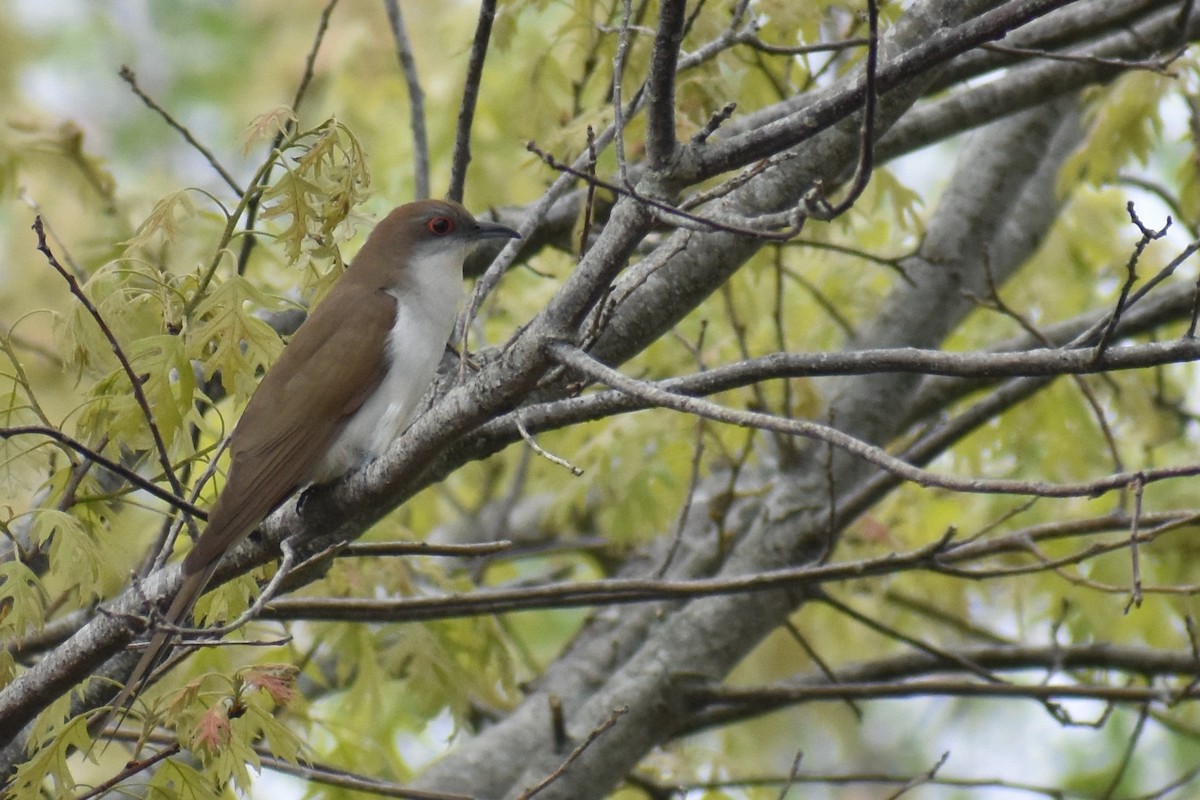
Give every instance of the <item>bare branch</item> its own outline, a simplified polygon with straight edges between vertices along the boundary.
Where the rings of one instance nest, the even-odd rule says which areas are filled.
[[[237,260],[237,274],[244,274],[252,251],[258,240],[254,232],[261,197],[260,190],[267,184],[274,164],[275,154],[295,126],[290,125],[277,133],[272,142],[267,160],[242,196],[247,198],[243,226],[244,236]],[[332,13],[340,0],[328,0],[321,14],[312,45],[307,53],[304,70],[291,104],[292,113],[298,114],[315,73],[315,62],[327,31]]]
[[[204,157],[230,189],[237,195],[243,194],[244,190],[207,147],[197,140],[188,128],[178,121],[164,108],[160,105],[141,88],[132,69],[127,66],[122,66],[118,75],[129,85],[131,89],[147,107],[159,114],[167,125],[175,130],[198,152]]]
[[[43,436],[51,439],[121,477],[131,485],[146,492],[193,517],[202,520],[207,520],[207,513],[181,497],[163,489],[155,483],[144,478],[136,472],[92,449],[55,428],[44,426],[19,426],[0,428],[0,440],[16,436],[29,435]]]
[[[833,220],[851,208],[868,185],[874,162],[875,126],[877,95],[877,73],[879,42],[878,15],[878,0],[867,0],[869,33],[867,58],[864,70],[865,84],[865,98],[861,128],[861,140],[858,159],[851,184],[844,198],[835,205],[829,205],[819,190],[805,198],[808,212],[816,218],[826,221]]]
[[[519,795],[519,800],[527,800],[537,795],[562,775],[583,753],[594,741],[610,729],[627,713],[628,709],[616,709],[606,722],[591,731],[584,741],[580,743],[556,770],[546,777],[543,781]]]
[[[618,36],[618,44],[613,58],[612,103],[614,118],[612,129],[619,179],[622,186],[629,187],[628,166],[626,156],[624,134],[626,123],[623,101],[624,93],[624,73],[629,47],[631,20],[633,13],[631,0],[622,0],[622,18]],[[595,158],[594,137],[589,142],[589,165],[594,164]],[[589,194],[596,185],[589,182]],[[589,168],[589,173],[595,177],[594,168]]]
[[[817,99],[795,113],[751,131],[698,148],[691,148],[672,172],[672,178],[685,183],[697,182],[746,165],[806,141],[863,106],[866,90],[865,79]],[[954,28],[943,29],[901,55],[883,61],[876,74],[878,92],[883,95],[906,81],[952,58],[1072,1],[1068,0],[1014,0]]]
[[[644,194],[634,188],[607,182],[590,173],[558,160],[531,141],[526,144],[526,149],[537,155],[549,166],[563,173],[585,180],[589,186],[607,189],[615,194],[629,197],[657,212],[661,212],[678,226],[692,229],[720,231],[770,241],[785,241],[799,234],[803,227],[804,213],[800,208],[773,215],[764,215],[759,219],[737,224],[697,215],[669,203]],[[751,222],[762,227],[747,227]],[[784,230],[771,229],[786,226]]]
[[[84,307],[104,335],[128,380],[134,397],[147,423],[155,445],[157,457],[165,479],[169,483],[176,498],[181,501],[185,494],[184,490],[175,473],[166,444],[154,417],[153,411],[142,387],[142,379],[135,371],[115,335],[96,306],[91,302],[75,277],[60,264],[49,247],[41,217],[36,215],[33,226],[37,239],[37,246],[48,262],[66,281],[71,293]]]
[[[414,153],[414,199],[430,197],[429,152],[425,121],[424,94],[418,77],[416,63],[411,44],[404,22],[399,0],[385,0],[385,5],[394,40],[401,71],[409,95],[410,119]]]
[[[651,169],[657,171],[665,168],[674,154],[676,143],[675,129],[674,86],[677,60],[683,35],[685,18],[685,0],[660,0],[659,19],[646,87],[647,114],[648,118],[646,141],[647,160]]]
[[[418,790],[397,783],[356,774],[334,766],[314,762],[307,758],[302,762],[288,761],[266,752],[258,752],[264,767],[278,773],[288,775],[315,783],[380,797],[397,798],[404,800],[476,800],[470,796],[454,793]]]
[[[1116,489],[1122,489],[1135,481],[1154,482],[1200,475],[1200,463],[1167,468],[1117,473],[1081,483],[1063,483],[977,478],[963,478],[935,473],[917,467],[892,455],[885,450],[825,425],[809,421],[788,419],[757,412],[731,410],[700,398],[678,395],[645,382],[629,378],[591,358],[573,346],[555,342],[547,346],[547,352],[565,366],[578,370],[590,378],[632,395],[653,406],[668,408],[725,423],[805,437],[831,444],[895,476],[925,487],[933,486],[967,493],[1012,494],[1045,497],[1095,497]]]
[[[981,45],[983,49],[1002,54],[1041,59],[1080,63],[1099,66],[1118,68],[1124,70],[1144,70],[1166,75],[1170,66],[1183,54],[1184,48],[1179,48],[1174,52],[1163,57],[1143,60],[1131,60],[1080,54],[1060,53],[1032,48],[1025,48],[992,43]]]
[[[449,187],[446,196],[459,202],[463,199],[467,168],[471,159],[470,135],[492,28],[496,11],[496,0],[481,0],[475,33],[470,54],[456,129],[455,144]]]

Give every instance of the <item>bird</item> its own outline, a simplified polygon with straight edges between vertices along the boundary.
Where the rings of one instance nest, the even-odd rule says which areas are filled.
[[[520,238],[518,232],[498,223],[479,221],[457,201],[429,199],[398,206],[376,225],[349,266],[299,328],[256,388],[231,436],[228,476],[209,515],[206,527],[181,562],[182,583],[169,606],[131,674],[95,727],[101,730],[116,712],[123,714],[167,649],[173,630],[185,622],[225,554],[242,542],[266,517],[301,488],[333,480],[379,456],[406,428],[434,377],[452,331],[463,292],[463,262],[474,245],[483,240]]]

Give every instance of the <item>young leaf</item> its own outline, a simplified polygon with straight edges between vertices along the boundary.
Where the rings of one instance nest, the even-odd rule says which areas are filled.
[[[279,304],[241,276],[234,276],[217,286],[197,307],[195,317],[200,323],[188,336],[187,355],[201,363],[206,379],[210,379],[219,371],[225,391],[247,398],[256,387],[256,375],[277,357],[283,346],[277,334],[263,321],[252,315],[246,306],[251,303],[261,308],[274,308]]]

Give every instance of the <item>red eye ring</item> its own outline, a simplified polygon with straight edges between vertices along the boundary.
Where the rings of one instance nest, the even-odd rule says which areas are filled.
[[[426,223],[426,227],[429,232],[436,236],[445,236],[453,232],[455,228],[454,222],[450,218],[442,216],[430,218]]]

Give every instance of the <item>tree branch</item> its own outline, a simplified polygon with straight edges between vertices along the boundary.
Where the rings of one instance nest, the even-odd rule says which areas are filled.
[[[496,11],[496,0],[481,0],[478,18],[467,70],[456,128],[455,145],[449,186],[446,197],[461,202],[463,198],[467,168],[471,159],[470,136],[492,27]]]
[[[416,63],[408,33],[405,27],[399,0],[385,0],[385,5],[394,41],[401,72],[408,92],[410,112],[410,129],[412,133],[414,156],[414,199],[430,198],[429,153],[425,122],[424,95],[418,76]]]
[[[676,144],[675,128],[674,89],[676,66],[683,34],[685,18],[685,0],[661,0],[659,10],[659,19],[646,86],[646,101],[648,121],[646,139],[646,154],[650,170],[661,171],[666,167],[674,155]]]

